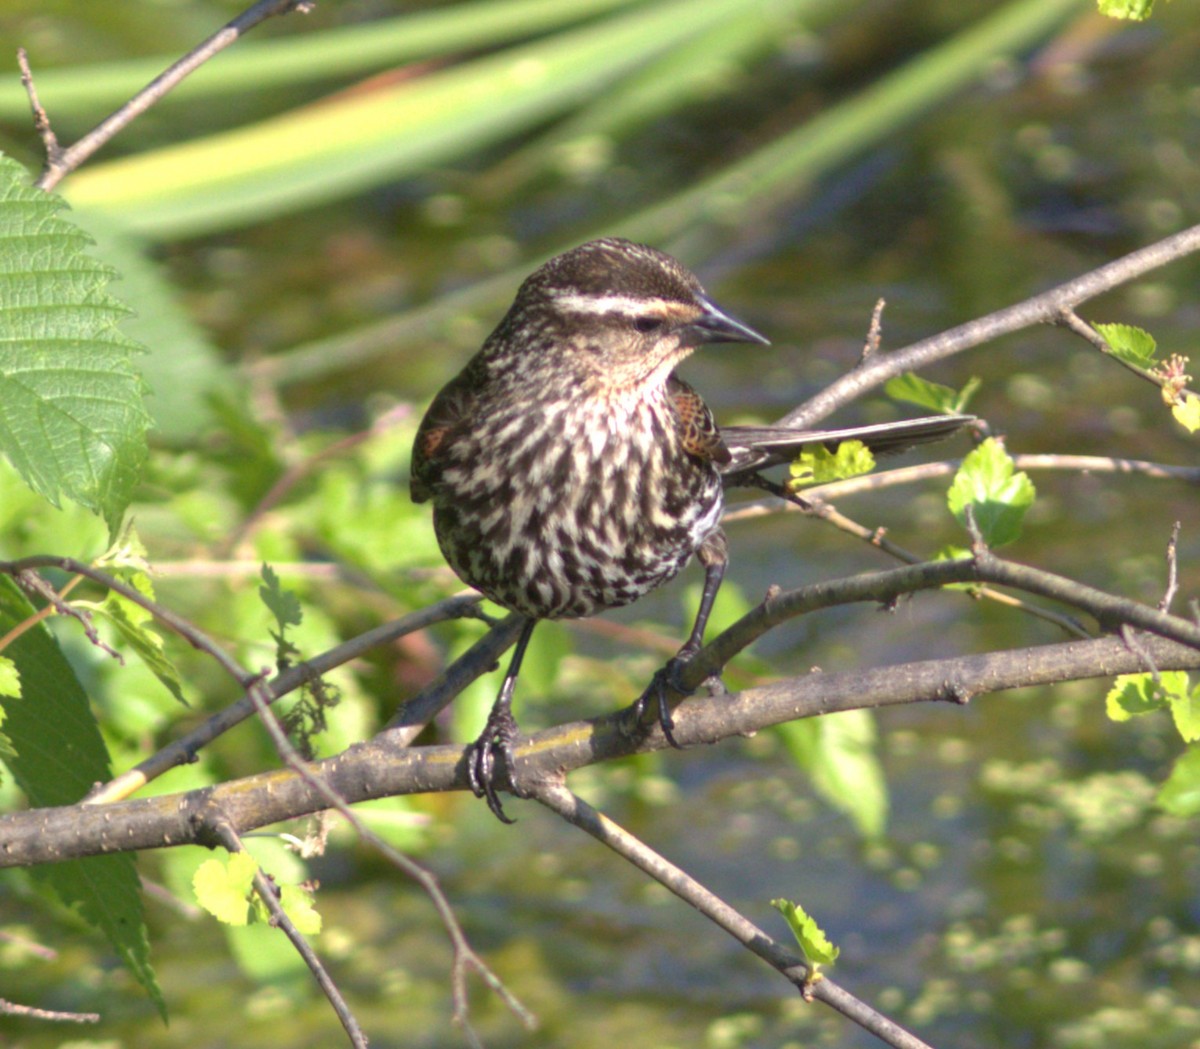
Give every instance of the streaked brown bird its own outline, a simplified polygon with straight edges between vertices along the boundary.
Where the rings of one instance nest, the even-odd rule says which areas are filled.
[[[658,250],[616,237],[591,241],[552,259],[525,280],[507,314],[471,361],[434,399],[415,436],[410,489],[415,502],[433,501],[435,531],[444,556],[461,579],[525,619],[508,670],[483,732],[467,753],[470,786],[500,820],[509,822],[493,786],[498,753],[515,788],[511,748],[519,731],[511,709],[515,681],[533,630],[539,620],[584,617],[629,604],[674,577],[694,554],[706,571],[701,603],[689,638],[637,702],[640,709],[656,697],[662,730],[673,745],[672,718],[664,693],[701,646],[704,630],[727,564],[727,540],[719,525],[724,503],[724,479],[792,460],[801,445],[859,439],[876,451],[893,450],[948,435],[968,420],[946,416],[839,431],[731,427],[719,430],[705,402],[673,370],[701,344],[725,342],[767,343],[767,339],[717,306],[686,267]]]

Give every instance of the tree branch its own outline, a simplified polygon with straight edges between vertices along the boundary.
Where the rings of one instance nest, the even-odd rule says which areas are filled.
[[[1145,671],[1144,657],[1117,638],[1103,638],[853,671],[821,673],[786,679],[735,694],[685,700],[676,708],[674,736],[682,744],[714,743],[733,736],[745,736],[782,722],[839,711],[933,701],[964,702],[978,695],[1016,688]],[[24,866],[94,855],[202,842],[206,807],[216,803],[240,832],[321,811],[331,804],[324,792],[292,770],[278,770],[187,793],[127,801],[105,806],[77,805],[8,814],[0,818],[0,867]],[[380,797],[468,789],[463,748],[456,746],[411,747],[388,732],[306,768],[346,805]],[[567,723],[523,739],[515,749],[517,770],[522,779],[557,775],[600,761],[665,749],[669,746],[657,727],[635,738],[628,735],[623,711],[600,718]],[[1143,635],[1141,646],[1160,669],[1200,669],[1200,651],[1159,637]]]
[[[778,424],[801,427],[812,426],[839,408],[894,377],[912,371],[997,338],[1037,324],[1056,324],[1065,311],[1153,270],[1200,250],[1200,225],[1196,225],[1138,250],[1034,297],[887,354],[873,353],[856,368],[832,383],[815,396],[782,418]]]
[[[134,120],[156,103],[186,77],[221,51],[233,44],[246,32],[266,19],[295,11],[305,13],[312,8],[312,0],[260,0],[174,64],[70,147],[62,148],[52,130],[48,116],[38,99],[27,57],[23,47],[18,53],[23,82],[28,94],[36,128],[47,151],[42,173],[35,183],[38,188],[49,191]]]

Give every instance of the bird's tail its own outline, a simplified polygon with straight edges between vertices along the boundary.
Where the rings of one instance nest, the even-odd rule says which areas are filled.
[[[736,476],[793,461],[804,446],[819,444],[831,449],[848,440],[861,440],[874,455],[896,454],[917,445],[943,439],[977,420],[973,415],[941,415],[901,421],[828,430],[805,430],[775,426],[730,426],[721,428],[721,435],[732,456],[731,462],[721,467],[728,483],[738,483]]]

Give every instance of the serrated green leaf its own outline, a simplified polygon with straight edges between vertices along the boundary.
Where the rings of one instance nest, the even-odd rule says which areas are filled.
[[[21,694],[19,671],[13,661],[7,657],[0,655],[0,697],[19,698]]]
[[[181,676],[173,663],[165,654],[162,637],[151,627],[153,617],[150,612],[119,594],[111,591],[104,601],[99,603],[78,603],[87,606],[110,622],[133,649],[146,666],[178,702],[188,705],[182,690]],[[148,579],[139,572],[133,579],[142,579],[148,586]],[[131,580],[131,585],[138,585]]]
[[[855,440],[841,442],[832,452],[823,445],[805,446],[790,467],[791,487],[796,488],[842,480],[870,472],[876,466],[873,455],[863,442]]]
[[[906,373],[888,381],[884,391],[893,399],[911,403],[939,412],[957,414],[963,413],[972,398],[982,384],[982,379],[973,376],[959,391],[942,384],[930,382],[913,373]]]
[[[280,892],[280,905],[301,934],[308,936],[320,934],[322,927],[322,919],[314,904],[314,900],[311,893],[299,886],[291,885],[282,885]]]
[[[272,614],[282,634],[288,626],[299,626],[303,619],[302,607],[298,596],[292,591],[283,589],[278,576],[269,564],[264,562],[261,569],[263,584],[258,591],[264,604]]]
[[[1143,21],[1149,18],[1152,12],[1155,0],[1097,0],[1098,8],[1101,14],[1118,19]]]
[[[1184,394],[1172,407],[1172,416],[1191,433],[1196,433],[1200,428],[1200,397]]]
[[[117,324],[131,312],[105,291],[114,272],[85,253],[92,239],[63,216],[64,202],[31,186],[26,171],[10,159],[0,156],[0,361],[0,448],[28,485],[57,507],[65,497],[99,514],[115,535],[147,456],[146,432],[151,422],[142,402],[144,386],[132,360],[143,349],[121,332]]]
[[[197,868],[192,885],[199,905],[224,924],[239,926],[248,924],[253,913],[253,880],[258,868],[256,861],[246,852],[237,852],[229,855],[227,863],[215,857],[208,859]]]
[[[770,902],[785,918],[807,960],[813,965],[832,965],[840,954],[840,949],[833,945],[813,918],[806,913],[800,905],[785,899],[775,899]]]
[[[20,672],[22,697],[0,697],[5,714],[4,725],[12,750],[4,759],[19,787],[35,808],[76,804],[96,782],[111,779],[111,763],[86,695],[48,628],[40,623],[17,638],[6,651]],[[116,854],[35,867],[31,874],[48,884],[61,900],[104,934],[166,1019],[166,1007],[149,961],[149,945],[141,904],[141,888],[132,854]],[[0,635],[29,619],[36,611],[10,578],[0,578]]]
[[[861,835],[868,838],[879,837],[886,825],[889,801],[886,781],[877,753],[877,732],[873,714],[868,710],[840,712],[823,717],[784,723],[778,729],[795,761],[810,777],[816,790],[829,805],[849,817]]]
[[[1098,323],[1093,326],[1105,338],[1114,356],[1138,367],[1148,368],[1156,361],[1156,341],[1150,333],[1135,326],[1117,323],[1106,324]]]
[[[993,438],[988,438],[965,457],[948,492],[948,506],[958,521],[965,524],[967,506],[972,507],[977,525],[986,543],[993,548],[1012,542],[1019,537],[1024,516],[1034,500],[1037,491],[1025,472],[1016,472],[1013,462],[1001,444]]]
[[[1200,813],[1200,747],[1192,745],[1178,758],[1169,776],[1160,789],[1156,799],[1158,805],[1170,814],[1183,818],[1190,818]]]

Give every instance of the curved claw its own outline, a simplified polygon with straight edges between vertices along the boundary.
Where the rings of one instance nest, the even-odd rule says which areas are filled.
[[[682,653],[671,659],[655,673],[649,685],[633,705],[635,723],[640,724],[652,701],[657,704],[658,722],[668,743],[676,749],[683,749],[681,744],[676,740],[673,733],[674,721],[667,699],[668,690],[686,696],[695,691],[683,685],[680,679],[681,673],[692,657]]]
[[[512,780],[513,757],[512,746],[518,732],[516,723],[509,711],[502,709],[498,711],[494,708],[481,735],[468,749],[466,755],[468,782],[475,796],[486,800],[489,810],[501,821],[508,824],[516,823],[504,811],[495,787],[496,757],[498,752]]]

